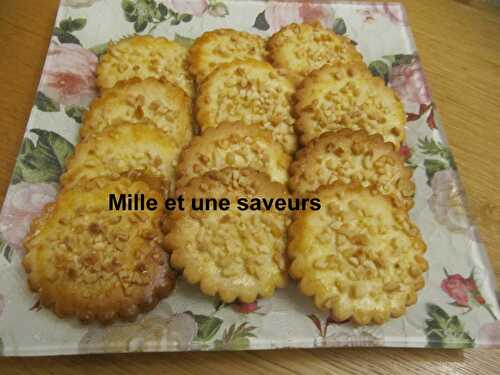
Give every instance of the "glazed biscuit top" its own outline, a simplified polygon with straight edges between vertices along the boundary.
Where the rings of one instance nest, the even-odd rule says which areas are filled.
[[[55,312],[63,316],[76,314],[81,320],[93,320],[110,321],[118,314],[123,318],[131,319],[139,312],[139,308],[154,304],[156,299],[173,288],[173,276],[168,264],[168,257],[162,247],[163,238],[160,223],[162,210],[136,212],[123,210],[111,212],[108,208],[108,194],[142,193],[148,198],[154,198],[161,202],[160,194],[150,189],[146,183],[124,179],[112,180],[98,179],[88,184],[61,191],[56,202],[46,206],[41,216],[33,222],[30,232],[24,243],[27,253],[22,263],[27,271],[30,286],[39,293],[45,305],[54,305]]]
[[[389,199],[372,190],[353,185],[334,184],[320,189],[317,194],[322,203],[322,209],[318,211],[304,211],[297,214],[292,225],[289,229],[290,239],[288,254],[292,259],[290,271],[293,277],[301,279],[301,288],[306,294],[315,296],[317,307],[329,309],[337,320],[345,320],[353,316],[356,323],[367,324],[373,319],[379,324],[391,316],[398,316],[403,313],[406,305],[415,303],[416,296],[415,292],[424,286],[423,274],[427,269],[427,263],[423,257],[426,247],[417,228],[411,221],[406,211],[394,207]]]
[[[85,115],[74,154],[67,159],[57,200],[47,205],[38,219],[34,220],[24,243],[27,251],[23,261],[31,289],[40,294],[40,302],[61,317],[74,316],[83,321],[109,323],[118,318],[130,320],[151,309],[173,290],[177,269],[189,284],[198,284],[204,295],[215,296],[223,303],[251,303],[272,296],[277,288],[285,287],[288,275],[299,281],[302,293],[314,298],[315,305],[335,321],[351,320],[352,324],[379,324],[404,314],[407,307],[416,302],[416,292],[424,286],[426,244],[408,212],[414,205],[415,183],[398,150],[405,138],[406,113],[398,95],[379,77],[373,77],[353,41],[317,24],[291,24],[282,28],[268,39],[232,29],[209,30],[195,40],[190,49],[166,38],[139,34],[110,43],[97,68],[96,85],[100,92]],[[156,199],[158,206],[156,210],[110,209],[110,193]],[[185,206],[164,213],[165,197],[182,197]]]
[[[184,90],[189,97],[193,96],[193,84],[187,69],[187,49],[181,45],[165,38],[146,35],[144,36],[136,36],[123,39],[115,43],[110,44],[106,52],[101,58],[97,70],[97,86],[102,90],[106,90],[114,86],[117,82],[130,79],[135,77],[143,79],[150,77],[168,81],[176,85]]]
[[[127,81],[121,81],[112,88],[108,90],[100,97],[92,102],[90,109],[86,112],[80,132],[82,140],[90,134],[100,132],[108,126],[122,122],[135,123],[149,121],[174,139],[181,147],[190,142],[192,135],[191,100],[183,90],[167,81],[160,81],[154,78],[149,78],[142,80],[138,78],[134,78]]]
[[[149,123],[133,124],[123,123],[108,127],[99,133],[90,135],[76,146],[74,154],[67,161],[66,171],[61,177],[61,184],[65,187],[73,187],[81,183],[100,177],[118,178],[124,176],[134,179],[141,179],[150,183],[157,189],[170,189],[173,185],[176,164],[180,150],[177,144],[161,130]]]
[[[225,123],[216,128],[210,128],[200,136],[195,137],[191,143],[181,154],[177,170],[177,186],[183,186],[193,177],[202,175],[211,170],[218,170],[228,167],[250,167],[267,173],[273,181],[286,183],[288,178],[288,169],[291,158],[283,149],[280,144],[273,142],[271,133],[255,126],[249,126],[239,123]]]
[[[194,42],[189,51],[189,67],[190,71],[196,78],[198,85],[214,70],[222,63],[229,63],[238,59],[244,60],[250,58],[257,60],[265,60],[266,56],[265,40],[259,36],[231,29],[217,29],[217,30],[206,32]]]
[[[365,187],[372,187],[382,194],[390,197],[395,205],[407,209],[412,208],[414,203],[415,185],[411,180],[412,171],[406,167],[404,159],[394,148],[394,144],[384,142],[380,135],[369,135],[364,130],[354,131],[347,128],[336,132],[328,132],[315,139],[297,153],[296,159],[290,167],[290,189],[300,196],[313,195],[316,190],[322,186],[331,184],[337,181],[345,183],[358,183]]]
[[[272,63],[279,71],[289,77],[296,86],[312,71],[319,68],[328,63],[356,61],[362,62],[363,58],[351,41],[346,37],[338,35],[333,32],[322,27],[318,22],[314,24],[292,24],[283,28],[272,36],[269,40],[267,44],[269,51],[269,56]]]
[[[297,91],[295,110],[298,115],[296,126],[302,144],[306,144],[316,137],[325,132],[338,130],[344,128],[355,130],[363,129],[370,134],[381,134],[386,142],[392,142],[398,149],[404,137],[404,128],[406,121],[406,115],[402,103],[391,88],[386,86],[383,80],[379,77],[374,77],[364,64],[356,63],[343,64],[338,63],[327,65],[315,71],[305,79]]]
[[[272,182],[267,174],[249,167],[239,168],[226,167],[220,170],[214,171],[210,171],[199,177],[192,179],[187,185],[179,187],[176,191],[175,195],[182,195],[188,198],[200,198],[204,197],[236,199],[242,197],[247,197],[251,198],[258,197],[265,197],[269,199],[286,198],[290,197],[287,190],[283,184],[276,182]],[[268,211],[286,214],[288,213],[273,209]]]
[[[294,120],[291,113],[291,101],[294,88],[286,78],[279,75],[271,65],[265,62],[254,60],[238,60],[228,64],[221,64],[201,85],[196,103],[197,110],[196,117],[202,131],[212,127],[216,127],[225,122],[241,122],[247,125],[257,125],[272,132],[273,138],[283,146],[287,152],[293,152],[296,148],[296,140],[293,126]]]
[[[233,203],[228,211],[213,210],[195,211],[191,209],[174,212],[168,217],[169,232],[165,241],[167,249],[172,252],[171,261],[175,268],[183,269],[183,275],[191,283],[200,283],[200,288],[205,294],[212,295],[218,294],[222,301],[229,303],[236,299],[245,303],[253,302],[258,296],[271,297],[276,287],[283,287],[286,281],[285,270],[286,230],[288,214],[273,209],[268,211],[237,210],[235,203],[241,197],[287,198],[285,186],[271,181],[267,175],[248,168],[240,169],[226,168],[219,171],[207,173],[190,181],[188,185],[179,189],[176,194],[181,194],[188,200],[195,198],[227,198]]]

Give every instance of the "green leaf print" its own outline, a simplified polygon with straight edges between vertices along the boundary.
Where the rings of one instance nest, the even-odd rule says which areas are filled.
[[[124,11],[126,16],[132,16],[135,11],[135,6],[134,1],[130,0],[122,0],[122,3],[121,3],[123,11]],[[133,22],[136,20],[134,19],[127,19],[128,21]]]
[[[107,42],[105,43],[99,44],[89,48],[89,51],[93,52],[98,58],[99,58],[106,53],[108,46],[109,43]]]
[[[469,348],[474,346],[474,341],[470,335],[465,331],[463,325],[457,316],[450,317],[446,311],[434,304],[427,304],[426,308],[429,319],[426,319],[425,324],[426,324],[425,331],[428,341],[428,347],[445,348]]]
[[[208,11],[209,14],[215,17],[224,17],[228,15],[229,14],[229,10],[226,4],[222,2],[214,0],[210,0],[209,2]]]
[[[423,153],[430,156],[436,156],[436,155],[440,156],[444,158],[447,158],[449,151],[443,144],[437,142],[433,139],[428,138],[427,136],[422,139],[419,139],[418,144],[418,146]]]
[[[416,57],[415,55],[411,54],[396,54],[392,55],[387,55],[383,56],[380,60],[375,60],[369,64],[369,68],[373,75],[378,76],[384,79],[386,85],[389,83],[391,71],[394,67],[401,65],[407,65],[412,63]]]
[[[0,253],[10,264],[12,261],[13,250],[1,237],[0,239]]]
[[[21,147],[21,151],[14,168],[13,183],[18,183],[23,181],[32,183],[49,182],[58,182],[59,178],[63,171],[66,159],[74,152],[74,146],[65,139],[56,133],[50,131],[39,129],[33,129],[30,131],[39,136],[36,145],[29,138],[25,138]]]
[[[449,169],[448,164],[440,160],[432,159],[425,159],[424,162],[424,166],[429,185],[431,181],[435,173],[436,173],[443,170]]]
[[[252,332],[256,329],[256,327],[248,325],[248,322],[244,322],[237,327],[236,324],[232,324],[229,329],[225,329],[222,339],[215,341],[215,348],[222,350],[244,350],[248,348],[250,343],[249,338],[257,336]]]
[[[261,11],[263,12],[259,13],[255,20],[253,27],[259,30],[264,31],[268,30],[270,27],[265,17],[265,11]]]
[[[450,168],[457,169],[450,149],[441,143],[437,142],[434,140],[427,137],[422,138],[424,139],[419,139],[418,144],[419,149],[426,155],[431,156],[438,156],[446,160],[450,167]]]
[[[59,24],[59,28],[64,31],[71,33],[71,32],[76,31],[82,30],[85,26],[87,22],[85,18],[81,18],[73,19],[70,16],[69,18],[62,20]]]
[[[60,21],[58,26],[54,28],[54,34],[61,43],[70,43],[82,45],[76,36],[71,33],[81,30],[86,26],[87,20],[84,18],[79,18],[73,19],[70,17]]]
[[[39,91],[36,94],[35,101],[35,105],[38,110],[45,112],[57,112],[61,109],[59,103],[55,102],[55,101],[48,97],[43,93]]]
[[[165,4],[161,3],[158,4],[156,0],[122,0],[121,6],[127,21],[133,23],[135,32],[138,33],[145,31],[149,24],[152,24],[151,28],[146,32],[150,33],[161,23],[169,19],[171,25],[177,25],[183,22],[190,22],[192,19],[192,15],[188,14],[180,14],[168,8]]]
[[[185,37],[176,33],[174,39],[176,42],[182,45],[187,48],[192,47],[190,46],[194,43],[195,39],[187,37]]]
[[[380,60],[377,60],[370,63],[368,67],[373,75],[376,76],[383,78],[386,84],[388,83],[389,79],[390,68],[389,67],[384,61]]]
[[[336,18],[333,23],[333,30],[336,34],[340,35],[344,35],[347,31],[346,25],[344,20],[342,19],[344,18]]]
[[[73,119],[78,123],[81,124],[83,119],[83,116],[86,110],[86,108],[77,106],[69,106],[65,108],[65,112],[67,116]]]
[[[162,19],[165,20],[169,13],[169,9],[163,4],[161,2],[158,6],[158,10],[159,14],[158,19]]]
[[[138,0],[134,1],[130,0],[122,0],[122,8],[125,14],[126,20],[134,23],[134,29],[136,32],[140,32],[144,31],[148,24],[148,23],[153,21],[156,11],[157,6],[155,0]]]
[[[193,17],[192,15],[188,14],[182,14],[178,16],[181,21],[186,23],[191,21]]]
[[[423,139],[419,139],[417,146],[423,154],[427,156],[431,156],[441,158],[439,159],[424,159],[424,166],[428,180],[429,185],[435,173],[442,170],[450,169],[456,169],[456,165],[455,163],[450,149],[441,143],[437,142],[429,137],[424,137]]]
[[[81,44],[78,38],[72,34],[57,27],[54,30],[54,35],[56,36],[60,43],[68,43],[81,45]]]
[[[415,58],[415,55],[411,54],[396,54],[394,55],[389,55],[383,56],[383,59],[389,62],[389,63],[392,67],[400,65],[407,65],[412,63]]]
[[[196,338],[201,341],[208,341],[213,338],[220,328],[223,322],[223,320],[219,318],[213,316],[199,315],[194,315],[194,318],[198,326],[198,330]]]

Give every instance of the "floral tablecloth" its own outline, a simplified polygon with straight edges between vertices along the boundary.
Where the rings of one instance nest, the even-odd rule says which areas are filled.
[[[457,348],[500,345],[500,313],[495,295],[494,276],[476,230],[468,217],[455,163],[446,142],[435,107],[425,80],[404,10],[397,4],[372,4],[356,2],[313,2],[192,0],[62,0],[34,104],[0,218],[0,353],[7,355],[47,355],[97,352],[266,349],[288,347],[378,346],[397,347],[438,347]],[[318,21],[339,34],[345,34],[357,44],[373,74],[381,76],[403,99],[408,116],[407,142],[400,150],[413,170],[417,189],[416,205],[411,214],[421,230],[429,249],[427,256],[431,267],[426,276],[426,288],[419,293],[418,303],[409,309],[406,315],[380,326],[353,327],[349,324],[336,324],[314,308],[310,300],[300,294],[293,282],[270,299],[250,304],[221,304],[180,280],[174,294],[155,309],[132,323],[117,323],[111,326],[83,325],[74,320],[60,320],[51,312],[41,308],[36,295],[29,292],[20,262],[23,256],[22,241],[32,220],[46,203],[55,199],[65,158],[73,152],[83,112],[96,95],[95,74],[99,56],[104,53],[108,42],[134,34],[149,34],[168,37],[186,45],[205,31],[223,27],[230,27],[268,36],[288,23]]]

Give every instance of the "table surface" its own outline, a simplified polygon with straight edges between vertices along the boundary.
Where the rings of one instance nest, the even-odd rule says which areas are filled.
[[[500,277],[500,103],[500,7],[489,5],[487,1],[462,0],[410,0],[404,1],[427,76],[464,184],[472,214],[479,226],[499,283]],[[423,372],[431,374],[499,374],[500,350],[430,350],[372,349],[328,349],[209,353],[172,353],[74,356],[70,357],[0,358],[0,374],[41,374],[95,372],[109,374],[126,372],[135,373],[204,373],[231,374],[243,372],[262,373],[356,373],[363,369],[378,374],[417,374]],[[47,49],[59,0],[2,0],[0,6],[0,80],[0,201],[3,201],[30,111]]]

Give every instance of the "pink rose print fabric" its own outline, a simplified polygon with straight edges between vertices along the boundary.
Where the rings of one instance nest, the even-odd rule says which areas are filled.
[[[170,5],[176,12],[180,13],[189,14],[195,16],[202,16],[207,10],[209,6],[208,0],[170,0]]]
[[[399,25],[407,25],[406,23],[405,16],[401,7],[386,3],[384,4],[375,4],[367,5],[368,8],[359,12],[365,17],[364,21],[369,22],[374,20],[379,17],[382,17],[387,19],[392,23]]]
[[[50,44],[42,76],[39,90],[43,92],[46,96],[58,103],[65,105],[70,105],[87,106],[96,95],[95,79],[98,60],[96,55],[77,44],[59,44],[54,41]]]
[[[326,26],[333,14],[330,8],[320,4],[316,4],[313,2],[297,2],[297,3],[281,1],[274,1],[269,3],[265,11],[265,18],[270,27],[269,31],[276,32],[282,27],[292,23],[308,23],[319,22]]]
[[[31,222],[35,217],[39,215],[46,204],[54,201],[58,190],[57,185],[50,183],[42,183],[34,184],[22,182],[14,185],[11,185],[7,193],[2,211],[0,215],[0,234],[4,240],[13,246],[20,248],[23,240],[29,230]]]
[[[389,81],[391,86],[402,100],[406,102],[410,102],[418,104],[426,104],[431,102],[430,94],[427,88],[423,72],[418,58],[414,58],[410,64],[402,64],[394,66],[391,70]]]

